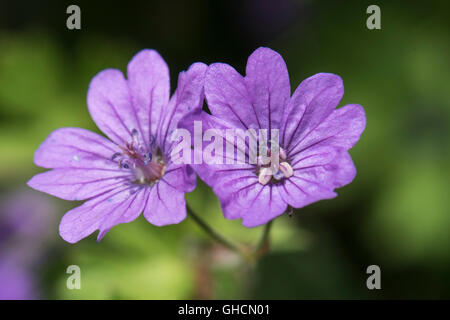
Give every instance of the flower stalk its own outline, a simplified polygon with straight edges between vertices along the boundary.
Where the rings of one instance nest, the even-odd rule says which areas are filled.
[[[273,221],[274,220],[272,220],[267,223],[264,226],[263,232],[260,241],[255,249],[254,254],[255,258],[258,259],[265,255],[270,249],[270,232],[272,227]]]
[[[243,251],[239,247],[228,240],[218,233],[213,229],[201,218],[197,215],[189,205],[186,206],[187,212],[200,227],[213,239],[224,246],[233,251],[239,254],[243,254]]]
[[[210,226],[198,215],[195,212],[188,204],[187,207],[187,212],[197,224],[201,228],[214,240],[229,249],[235,252],[243,257],[247,262],[256,261],[263,256],[269,251],[270,245],[270,237],[269,237],[272,224],[273,221],[269,221],[264,227],[263,233],[260,240],[258,244],[254,250],[245,250],[227,239],[216,231]]]

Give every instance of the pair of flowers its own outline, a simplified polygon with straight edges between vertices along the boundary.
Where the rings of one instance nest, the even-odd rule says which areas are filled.
[[[209,66],[195,62],[187,71],[179,73],[177,90],[170,98],[169,70],[161,56],[155,50],[143,50],[136,54],[127,66],[127,80],[120,71],[112,69],[102,71],[92,79],[88,90],[87,103],[92,118],[109,139],[81,128],[62,128],[55,131],[44,141],[35,153],[34,161],[36,165],[52,170],[34,176],[27,184],[33,188],[67,200],[88,200],[82,205],[67,212],[60,223],[60,234],[66,241],[74,243],[99,229],[98,241],[115,225],[133,221],[143,212],[145,219],[157,226],[179,223],[187,216],[184,194],[193,190],[196,184],[196,174],[211,187],[219,198],[224,215],[229,219],[241,218],[244,226],[251,227],[261,225],[284,213],[288,207],[300,208],[316,201],[336,197],[334,189],[350,183],[357,172],[348,151],[358,140],[365,126],[365,115],[362,106],[352,104],[336,109],[344,91],[341,78],[333,74],[321,73],[304,80],[291,96],[290,82],[285,62],[279,54],[268,48],[258,48],[248,59],[245,78],[228,64],[216,63]],[[170,139],[171,132],[180,127],[191,130],[194,121],[201,121],[203,129],[279,129],[279,166],[275,168],[262,164],[175,164],[170,157],[170,153],[178,142]],[[201,111],[205,97],[211,114]]]

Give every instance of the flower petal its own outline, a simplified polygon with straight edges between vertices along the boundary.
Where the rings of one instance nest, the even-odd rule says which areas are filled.
[[[118,204],[116,206],[112,207],[109,213],[102,222],[99,227],[100,231],[97,238],[97,242],[101,240],[109,230],[116,225],[123,223],[128,223],[135,220],[143,211],[146,205],[148,200],[149,190],[146,188],[140,188],[133,194],[131,194],[127,197],[125,192],[124,198],[125,196],[127,198],[124,201],[115,200],[113,199],[108,201]]]
[[[167,183],[163,180],[160,180],[156,185],[151,188],[146,206],[144,210],[144,217],[152,224],[156,226],[161,226],[173,224],[176,224],[182,221],[186,218],[186,204],[184,196],[184,192],[179,191]]]
[[[258,111],[253,106],[243,77],[233,68],[226,64],[220,63],[216,63],[209,66],[206,74],[205,83],[205,94],[209,109],[213,115],[228,122],[234,127],[243,129],[254,128],[259,128],[260,124],[257,116]]]
[[[165,151],[169,150],[167,142],[174,129],[176,129],[180,120],[188,114],[202,109],[204,94],[204,83],[207,66],[202,63],[193,63],[188,70],[179,74],[178,82],[178,86],[167,107],[163,113],[157,137],[159,141],[158,145]]]
[[[34,156],[34,161],[36,165],[46,168],[106,168],[117,169],[117,163],[111,160],[112,155],[120,150],[116,145],[103,137],[90,131],[79,128],[63,128],[53,131],[39,147]]]
[[[225,218],[230,219],[235,219],[242,218],[244,227],[254,227],[265,223],[284,212],[287,206],[276,189],[272,189],[272,185],[262,186],[258,181],[258,177],[256,176],[254,166],[248,164],[238,165],[211,165],[204,164],[200,165],[194,165],[194,169],[202,180],[213,189],[214,193],[218,196]]]
[[[285,126],[280,137],[282,144],[287,150],[292,149],[306,136],[319,125],[331,114],[338,104],[342,97],[344,92],[343,84],[341,78],[337,75],[325,73],[320,73],[306,79],[298,86],[290,100],[286,110],[284,121]]]
[[[254,51],[250,56],[247,63],[245,81],[252,104],[256,110],[259,121],[260,128],[272,129],[276,129],[281,131],[281,127],[285,106],[288,102],[290,97],[290,86],[289,77],[286,65],[282,57],[276,52],[268,48],[262,47]]]
[[[139,189],[135,194],[130,194],[129,187],[118,191],[115,190],[88,201],[82,205],[67,212],[62,219],[59,228],[61,237],[67,242],[74,243],[88,236],[96,230],[100,230],[98,241],[116,224],[130,222],[137,218],[142,211],[147,197],[147,193],[146,189]]]
[[[223,164],[231,162],[239,165],[243,157],[245,157],[245,163],[256,164],[256,158],[258,130],[246,130],[239,128],[233,128],[232,124],[222,119],[206,113],[200,109],[184,117],[179,123],[179,127],[188,130],[194,142],[199,140],[199,144],[193,143],[194,147],[193,153],[196,155],[195,159],[203,159],[205,162],[206,152],[202,152],[213,142],[203,139],[208,130],[214,130],[214,138],[222,138],[222,150],[215,150],[215,158]],[[201,124],[201,132],[194,131],[194,124]],[[254,162],[250,162],[249,154],[254,155]],[[196,163],[193,158],[191,163]]]
[[[66,200],[84,200],[124,185],[130,180],[130,173],[125,170],[91,169],[83,168],[59,168],[35,175],[27,184],[34,189],[41,191]]]
[[[205,183],[212,188],[214,192],[222,203],[227,203],[227,200],[231,198],[235,194],[241,191],[244,191],[251,186],[258,184],[258,179],[254,171],[254,167],[248,164],[238,165],[214,165],[202,164],[193,166],[194,170]],[[231,211],[224,212],[225,217],[229,219],[236,219],[240,217],[243,211],[235,211],[231,210]]]
[[[145,144],[148,145],[152,140],[151,136],[156,136],[161,115],[169,100],[170,92],[170,83],[168,66],[158,52],[146,49],[139,52],[134,56],[128,65],[127,72],[129,86],[131,94],[133,111],[138,121],[138,129],[143,137]]]
[[[248,227],[253,227],[265,224],[276,217],[282,215],[287,209],[287,204],[282,198],[276,186],[271,185],[269,186],[264,186],[254,200],[252,201],[250,206],[246,208],[245,212],[242,218],[242,222],[243,226]]]
[[[314,167],[327,165],[332,162],[335,158],[337,154],[337,149],[332,147],[326,146],[320,146],[318,147],[310,148],[298,154],[293,157],[290,157],[291,161],[290,163],[293,169],[298,169]]]
[[[294,169],[294,175],[290,178],[285,180],[283,184],[279,186],[282,198],[290,205],[296,208],[300,208],[320,200],[334,198],[336,194],[333,189],[341,187],[351,182],[356,175],[356,171],[351,158],[347,151],[343,148],[319,147],[312,148],[298,156],[296,161],[293,163]]]
[[[137,115],[132,104],[132,101],[127,82],[124,77],[121,71],[113,69],[107,69],[97,74],[92,80],[88,88],[87,101],[89,111],[94,121],[101,130],[113,141],[118,144],[123,145],[132,140],[132,129],[139,130],[139,124]]]
[[[195,189],[196,183],[196,176],[194,171],[191,166],[182,164],[169,164],[162,178],[163,182],[164,181],[171,186],[178,190],[182,192],[191,192]]]
[[[247,184],[243,186],[238,183],[239,187],[228,191],[228,195],[224,197],[223,194],[219,198],[223,212],[226,218],[231,219],[242,218],[242,224],[246,227],[255,227],[264,224],[285,212],[287,208],[287,204],[282,198],[276,187],[272,185],[263,186],[256,181],[256,183],[249,183],[247,180]]]
[[[328,188],[325,187],[312,181],[291,177],[290,179],[286,179],[284,183],[278,186],[277,187],[281,196],[286,203],[295,208],[301,208],[306,206],[317,201],[327,199],[331,199],[337,196],[337,194]]]
[[[366,125],[366,119],[364,111],[361,106],[352,104],[345,106],[333,111],[331,115],[305,137],[293,144],[289,152],[291,156],[301,153],[310,148],[315,148],[323,146],[330,146],[339,148],[350,149],[359,139]]]
[[[330,169],[335,171],[334,186],[338,188],[348,184],[353,181],[356,175],[356,169],[349,153],[344,149],[340,149],[333,161],[330,165]]]

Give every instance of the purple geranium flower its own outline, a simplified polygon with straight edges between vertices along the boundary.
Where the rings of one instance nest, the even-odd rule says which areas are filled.
[[[67,241],[73,243],[89,235],[99,229],[98,241],[115,225],[129,222],[137,218],[141,212],[150,223],[159,226],[178,223],[186,217],[184,193],[192,191],[195,187],[195,173],[187,165],[171,163],[169,155],[174,143],[168,138],[181,118],[196,108],[201,108],[203,101],[203,86],[204,76],[207,66],[200,63],[193,64],[188,71],[179,74],[177,90],[169,101],[170,89],[168,66],[155,50],[143,50],[134,56],[128,65],[126,80],[120,70],[108,69],[101,72],[92,79],[88,91],[87,102],[90,114],[97,125],[111,140],[81,128],[64,128],[54,131],[42,144],[36,152],[34,160],[37,165],[51,170],[34,176],[27,184],[33,188],[67,200],[89,200],[82,205],[66,213],[60,224],[60,234]]]
[[[350,183],[354,178],[356,171],[348,151],[358,140],[365,126],[365,115],[362,106],[352,104],[336,109],[344,93],[342,79],[336,75],[324,73],[317,74],[303,81],[291,96],[289,77],[285,62],[279,54],[268,48],[259,48],[248,59],[245,78],[241,76],[237,71],[227,64],[217,63],[209,66],[205,79],[205,96],[212,115],[199,111],[183,121],[182,126],[192,130],[192,120],[202,120],[202,130],[236,128],[244,130],[249,129],[268,129],[270,135],[271,129],[279,129],[279,147],[278,159],[279,166],[274,167],[262,163],[228,164],[202,164],[193,166],[202,180],[211,186],[221,202],[222,209],[226,218],[233,219],[242,218],[243,226],[252,227],[263,224],[285,212],[289,205],[295,208],[300,208],[317,201],[336,197],[334,189]]]

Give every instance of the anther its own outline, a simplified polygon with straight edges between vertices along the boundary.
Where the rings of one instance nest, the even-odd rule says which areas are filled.
[[[292,176],[293,174],[293,170],[289,163],[285,162],[281,162],[279,167],[280,169],[283,173],[285,178],[288,178]]]
[[[260,184],[265,185],[271,180],[272,176],[272,172],[271,168],[262,168],[260,172],[259,171],[258,181]]]
[[[150,152],[146,153],[148,154],[144,154],[144,163],[147,165],[152,159],[152,153]]]
[[[122,155],[122,154],[118,152],[116,153],[115,153],[112,155],[111,160],[113,161],[118,157]]]

